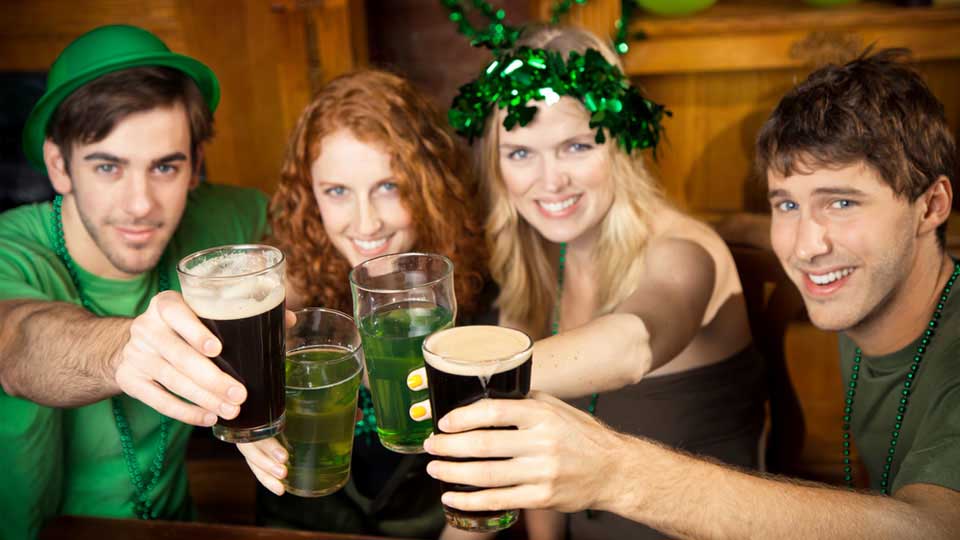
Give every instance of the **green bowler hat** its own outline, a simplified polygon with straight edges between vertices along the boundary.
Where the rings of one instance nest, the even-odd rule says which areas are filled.
[[[143,29],[127,25],[110,25],[97,28],[79,37],[66,47],[53,64],[48,74],[46,91],[34,107],[25,125],[22,142],[24,151],[30,163],[40,171],[45,172],[42,149],[49,121],[55,110],[66,98],[80,87],[105,74],[129,68],[145,66],[162,66],[180,70],[195,81],[211,111],[215,111],[220,99],[220,89],[218,81],[212,70],[202,63],[190,57],[174,53],[155,35]]]

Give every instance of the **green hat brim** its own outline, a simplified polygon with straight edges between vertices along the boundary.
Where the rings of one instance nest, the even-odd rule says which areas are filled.
[[[211,112],[216,111],[220,98],[220,89],[218,81],[212,70],[204,64],[190,57],[170,52],[158,52],[153,54],[144,54],[140,53],[112,59],[109,64],[94,66],[76,75],[50,92],[44,94],[33,108],[26,122],[23,134],[22,144],[24,152],[30,164],[40,171],[46,173],[43,155],[43,146],[49,121],[58,106],[77,89],[103,75],[113,72],[136,67],[153,66],[167,67],[179,70],[189,76],[197,85]]]

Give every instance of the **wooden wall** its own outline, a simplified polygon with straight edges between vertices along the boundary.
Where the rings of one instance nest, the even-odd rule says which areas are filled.
[[[220,79],[223,94],[216,116],[216,137],[207,150],[207,177],[219,182],[258,187],[272,193],[282,159],[285,141],[312,92],[325,80],[366,63],[366,31],[363,0],[6,0],[0,8],[4,25],[0,26],[0,69],[10,71],[46,71],[61,49],[79,35],[101,24],[123,23],[141,26],[158,34],[173,51],[193,56],[210,66]]]

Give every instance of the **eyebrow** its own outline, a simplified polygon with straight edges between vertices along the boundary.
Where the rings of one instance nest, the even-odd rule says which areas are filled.
[[[813,191],[812,195],[823,195],[846,196],[866,196],[866,193],[861,190],[854,188],[832,187],[824,187],[822,188],[818,188]],[[790,196],[789,191],[782,189],[774,189],[768,191],[768,199],[772,199],[782,197],[786,197]]]
[[[131,162],[127,159],[103,152],[95,152],[85,156],[83,159],[86,161],[103,161],[123,165],[127,165]],[[151,162],[151,166],[155,166],[174,162],[187,161],[186,155],[181,152],[175,152],[168,155],[156,159]]]
[[[556,146],[560,146],[572,143],[572,142],[584,139],[589,137],[591,139],[591,143],[595,143],[595,132],[591,131],[578,134],[559,142]],[[498,145],[502,148],[527,148],[528,145],[505,142],[502,142]]]
[[[184,153],[180,152],[176,152],[157,159],[152,162],[151,165],[154,166],[163,164],[167,164],[173,162],[178,162],[187,161],[187,157]]]
[[[124,165],[129,164],[129,160],[118,157],[111,154],[106,153],[102,152],[95,152],[85,156],[83,161],[105,161]]]

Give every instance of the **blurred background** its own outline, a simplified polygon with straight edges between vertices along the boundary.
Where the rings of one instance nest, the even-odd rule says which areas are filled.
[[[772,364],[771,438],[768,468],[830,483],[840,480],[840,389],[835,335],[819,332],[803,320],[802,306],[766,246],[766,195],[751,174],[752,147],[757,131],[782,94],[817,66],[851,59],[868,46],[911,48],[915,65],[944,105],[955,134],[960,118],[960,1],[728,0],[590,0],[573,8],[566,19],[604,36],[612,36],[626,1],[639,4],[629,23],[631,48],[624,59],[628,75],[675,114],[665,122],[667,137],[652,165],[672,202],[715,225],[733,247],[750,304],[754,333]],[[43,93],[45,71],[65,44],[95,26],[111,23],[130,23],[154,31],[175,51],[201,59],[217,73],[224,93],[216,117],[217,135],[207,151],[206,176],[216,182],[258,187],[269,194],[275,186],[287,136],[311,94],[331,78],[367,64],[386,68],[412,79],[444,109],[458,89],[491,59],[487,51],[472,49],[447,18],[447,11],[434,0],[3,0],[0,15],[0,210],[52,196],[48,180],[29,169],[20,149],[20,131],[34,101]],[[199,445],[191,454],[192,489],[204,519],[241,523],[252,520],[253,478],[239,459]],[[490,0],[504,10],[511,25],[547,19],[555,0]],[[960,238],[960,219],[951,219],[950,248],[956,254]]]

